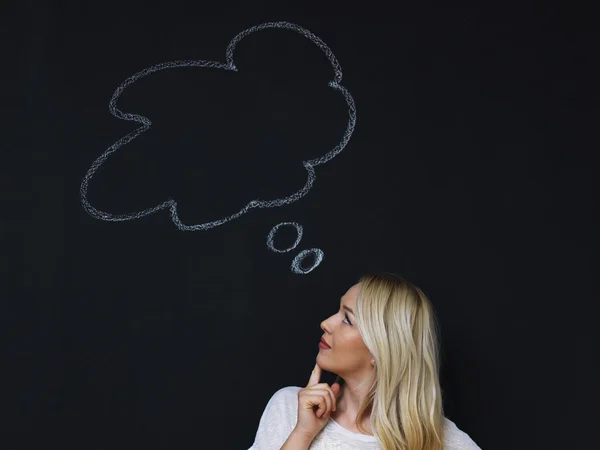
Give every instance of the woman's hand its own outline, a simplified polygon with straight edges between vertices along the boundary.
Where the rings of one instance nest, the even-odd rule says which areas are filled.
[[[295,431],[303,433],[314,438],[322,429],[326,424],[330,417],[330,413],[336,409],[337,398],[341,387],[339,383],[334,383],[331,387],[326,383],[319,383],[321,375],[321,369],[317,363],[314,368],[307,386],[298,392],[298,419]]]

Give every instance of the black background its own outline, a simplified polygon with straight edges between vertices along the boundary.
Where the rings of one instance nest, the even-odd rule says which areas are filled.
[[[2,240],[0,447],[10,449],[244,449],[251,446],[265,402],[281,386],[305,386],[317,356],[321,321],[336,311],[340,296],[366,271],[391,271],[421,286],[433,301],[441,324],[443,347],[442,383],[446,415],[485,449],[582,448],[597,444],[597,256],[596,252],[598,171],[597,34],[591,11],[527,6],[416,6],[365,4],[286,5],[182,3],[24,2],[2,4],[3,81],[1,174]],[[207,231],[187,232],[175,228],[166,210],[133,221],[111,222],[93,219],[82,207],[78,189],[89,167],[110,145],[140,125],[112,117],[107,106],[114,91],[126,78],[147,67],[171,60],[202,59],[224,62],[227,43],[245,28],[271,21],[288,21],[310,30],[330,47],[344,70],[342,82],[356,100],[357,126],[346,148],[333,160],[316,168],[316,182],[305,198],[284,207],[252,210],[240,218]],[[323,53],[307,39],[291,30],[265,30],[242,39],[234,56],[239,72],[187,68],[158,72],[129,87],[119,101],[119,109],[151,118],[152,128],[109,158],[90,182],[88,198],[95,207],[116,214],[136,212],[175,197],[182,222],[194,225],[233,214],[253,198],[281,198],[301,188],[307,179],[301,161],[323,155],[340,140],[348,116],[342,96],[326,85],[334,75]],[[265,242],[273,225],[294,220],[305,228],[299,247],[288,253],[273,253]],[[322,248],[324,261],[306,276],[290,272],[293,256],[305,248]],[[280,230],[276,244],[283,249],[296,239],[290,228]]]

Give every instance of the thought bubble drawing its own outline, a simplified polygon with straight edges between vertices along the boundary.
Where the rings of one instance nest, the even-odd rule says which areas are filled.
[[[115,90],[109,103],[109,109],[112,115],[122,120],[138,122],[141,126],[119,139],[92,163],[82,181],[80,188],[80,196],[83,207],[88,214],[97,219],[114,222],[138,219],[165,209],[169,209],[172,222],[182,231],[198,231],[211,229],[238,218],[253,208],[270,208],[293,203],[306,195],[312,187],[315,180],[315,167],[329,161],[340,153],[346,146],[353,132],[356,121],[356,110],[353,98],[347,89],[341,85],[342,75],[341,67],[329,47],[319,38],[309,31],[297,25],[287,22],[270,22],[254,26],[239,33],[231,40],[226,50],[225,62],[202,60],[181,60],[161,63],[142,70],[129,77]],[[140,79],[158,71],[181,67],[191,67],[219,69],[238,72],[233,57],[236,46],[243,38],[253,33],[272,28],[285,29],[295,31],[308,39],[325,53],[333,69],[333,78],[327,85],[342,94],[348,106],[348,122],[339,143],[323,156],[301,162],[307,173],[307,180],[303,187],[287,197],[267,200],[253,199],[237,212],[226,217],[208,222],[190,225],[182,223],[177,212],[177,203],[175,199],[169,198],[165,201],[150,208],[135,212],[123,214],[114,214],[100,210],[91,205],[87,197],[88,183],[100,166],[106,161],[109,156],[149,129],[153,123],[149,118],[133,113],[122,112],[117,106],[117,102],[125,89]],[[296,273],[308,273],[321,263],[324,253],[317,248],[301,252],[294,260],[292,270]],[[274,235],[280,226],[292,224],[298,225],[289,221],[275,226],[269,234],[268,246],[272,251],[283,252],[274,248],[273,241]],[[310,269],[301,269],[301,261],[311,253],[316,259]],[[296,243],[286,251],[290,251],[300,242],[302,229],[297,227],[298,235]]]

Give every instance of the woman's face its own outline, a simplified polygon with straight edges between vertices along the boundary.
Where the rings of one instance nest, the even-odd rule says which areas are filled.
[[[371,362],[372,356],[363,341],[356,324],[356,319],[352,311],[356,310],[356,300],[360,285],[356,284],[349,289],[341,299],[337,312],[322,322],[321,327],[324,332],[322,337],[331,348],[327,349],[319,349],[317,360],[318,365],[325,370],[336,374],[348,381],[354,377],[361,378],[363,374],[372,370]]]

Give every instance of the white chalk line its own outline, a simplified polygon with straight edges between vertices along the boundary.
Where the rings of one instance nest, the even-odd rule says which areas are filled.
[[[302,238],[303,232],[303,227],[299,224],[295,222],[282,222],[272,228],[268,236],[267,241],[267,247],[271,250],[275,252],[282,253],[288,252],[292,250],[297,247],[300,242]],[[275,248],[274,243],[274,237],[279,228],[286,225],[293,226],[296,230],[297,234],[297,238],[292,246],[282,250]]]

